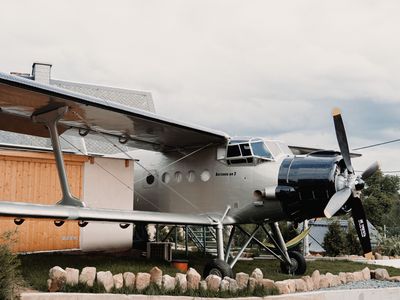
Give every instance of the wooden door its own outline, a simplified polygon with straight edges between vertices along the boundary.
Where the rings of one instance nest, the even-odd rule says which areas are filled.
[[[61,199],[61,190],[54,158],[52,153],[27,152],[23,151],[0,151],[0,200],[6,201],[27,202],[41,204],[54,204]],[[13,250],[17,252],[27,252],[49,250],[71,249],[79,248],[79,228],[76,221],[66,221],[64,225],[58,228],[54,225],[53,220],[37,219],[27,219],[21,226],[16,226],[11,217],[0,217],[0,234],[9,231],[16,231],[15,235],[17,242],[13,245]],[[83,165],[88,157],[75,155],[64,155],[67,174],[71,190],[74,196],[81,198],[83,185]]]

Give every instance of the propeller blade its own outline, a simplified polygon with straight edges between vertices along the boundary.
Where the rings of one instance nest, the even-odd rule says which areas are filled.
[[[372,164],[362,173],[361,178],[362,179],[364,180],[368,178],[374,174],[380,167],[379,163],[376,161]]]
[[[350,201],[350,204],[352,208],[352,215],[354,223],[363,251],[364,256],[369,259],[373,258],[372,257],[372,249],[370,239],[369,231],[366,217],[364,209],[360,198],[352,197]]]
[[[336,192],[329,201],[324,210],[324,213],[327,218],[331,218],[347,201],[352,193],[351,188],[347,187],[344,188]]]
[[[341,116],[341,112],[339,108],[334,108],[332,112],[332,113],[337,139],[339,146],[341,154],[343,157],[346,167],[350,173],[354,173],[353,167],[352,167],[349,148],[343,121]]]

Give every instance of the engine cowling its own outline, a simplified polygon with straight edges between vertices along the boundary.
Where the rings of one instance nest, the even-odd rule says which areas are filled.
[[[324,216],[323,211],[329,200],[336,192],[335,181],[343,165],[342,157],[335,152],[317,153],[306,156],[298,156],[287,158],[282,162],[279,172],[278,183],[276,190],[276,196],[281,202],[284,211],[289,219],[296,222],[300,222],[306,219],[320,217]]]

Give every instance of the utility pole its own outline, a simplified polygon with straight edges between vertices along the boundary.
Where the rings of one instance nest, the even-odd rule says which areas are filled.
[[[308,234],[304,237],[303,242],[303,252],[304,256],[310,255],[309,254],[309,236]],[[307,230],[309,226],[308,222],[309,222],[308,220],[304,220],[303,225],[303,230]]]

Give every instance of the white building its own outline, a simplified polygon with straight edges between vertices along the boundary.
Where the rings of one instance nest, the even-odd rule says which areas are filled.
[[[102,137],[89,134],[84,139],[76,132],[69,130],[61,136],[62,147],[65,154],[67,170],[72,190],[90,207],[133,210],[134,197],[133,176],[134,162],[127,158],[115,158],[115,154],[122,152]],[[59,185],[56,176],[55,165],[50,154],[51,144],[49,139],[19,134],[10,132],[0,131],[0,170],[5,176],[2,180],[5,186],[16,187],[8,189],[0,189],[0,197],[8,201],[22,201],[49,204],[54,204],[58,201]],[[18,227],[19,242],[14,249],[19,252],[26,252],[44,250],[79,249],[86,251],[131,248],[133,238],[133,225],[126,229],[120,228],[119,224],[94,222],[90,223],[84,228],[78,227],[77,222],[69,221],[59,228],[55,228],[51,220],[28,220]],[[154,112],[154,104],[151,93],[110,87],[64,81],[51,78],[51,64],[39,63],[33,63],[31,74],[13,72],[13,74],[51,85],[141,109]],[[1,231],[12,229],[16,226],[11,218],[0,218]],[[31,182],[35,182],[35,189],[24,189]],[[127,151],[133,149],[117,144]],[[50,180],[55,184],[44,184]],[[22,176],[12,176],[19,172]]]

